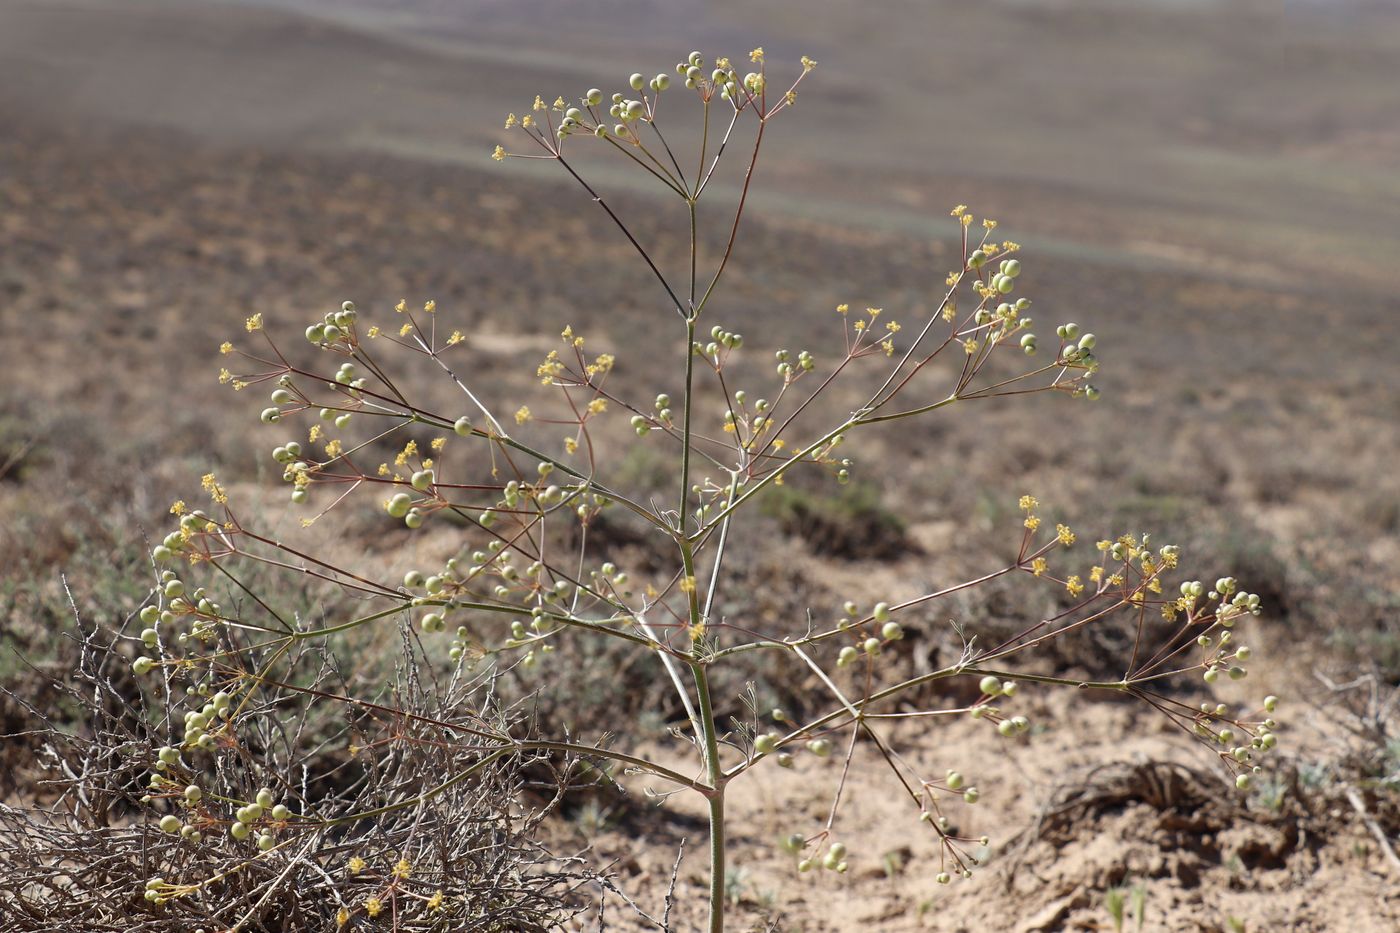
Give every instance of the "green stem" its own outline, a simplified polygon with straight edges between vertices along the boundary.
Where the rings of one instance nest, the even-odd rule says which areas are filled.
[[[689,490],[689,477],[692,441],[692,393],[694,362],[694,353],[695,317],[691,316],[686,319],[687,334],[685,346],[686,350],[685,378],[683,402],[683,410],[681,482],[677,521],[677,531],[684,538],[687,519],[687,506]]]
[[[699,721],[708,786],[710,843],[710,933],[722,933],[724,924],[725,840],[724,805],[725,778],[720,760],[718,732],[705,661],[694,657],[692,640],[692,659],[688,663],[695,681],[699,705]],[[691,586],[688,593],[690,623],[692,639],[696,639],[703,621],[697,587]],[[693,544],[682,535],[680,542],[685,576],[693,582],[695,578]]]

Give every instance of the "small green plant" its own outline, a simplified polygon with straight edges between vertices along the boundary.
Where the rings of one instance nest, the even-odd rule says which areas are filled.
[[[989,839],[958,834],[949,811],[978,804],[977,778],[1001,768],[999,761],[951,762],[926,775],[900,753],[893,724],[966,715],[1013,743],[1033,733],[1022,699],[1031,690],[1058,686],[1134,695],[1214,751],[1245,789],[1275,742],[1274,697],[1255,710],[1184,701],[1172,681],[1244,678],[1251,650],[1235,640],[1235,623],[1260,611],[1260,600],[1226,575],[1209,584],[1180,573],[1180,549],[1132,531],[1083,546],[1068,525],[1044,523],[1038,499],[1024,494],[1006,513],[1016,557],[975,578],[905,599],[855,593],[769,632],[739,611],[718,612],[751,508],[800,473],[840,488],[862,473],[901,468],[861,454],[883,432],[1048,392],[1079,401],[1097,400],[1098,338],[1071,320],[1037,332],[1021,287],[1020,247],[960,205],[950,212],[961,246],[954,266],[939,277],[936,308],[916,319],[841,302],[805,329],[815,338],[826,328],[833,349],[763,346],[762,314],[747,317],[745,331],[714,318],[711,302],[732,263],[767,133],[792,112],[811,60],[786,84],[773,83],[762,48],[752,51],[749,70],[693,52],[670,74],[633,74],[622,91],[536,101],[504,124],[525,146],[492,154],[557,166],[601,209],[652,281],[667,311],[634,327],[674,329],[674,375],[662,385],[630,385],[624,341],[601,350],[563,321],[558,344],[535,368],[536,391],[508,402],[510,386],[473,376],[473,331],[451,328],[433,300],[363,311],[350,300],[309,322],[300,349],[284,349],[258,314],[247,320],[249,345],[221,349],[238,361],[220,377],[245,395],[265,392],[269,447],[306,532],[269,533],[212,474],[203,478],[210,506],[173,505],[177,524],[151,552],[158,579],[145,609],[136,674],[159,676],[151,696],[184,725],[140,754],[150,770],[148,803],[172,851],[215,833],[242,844],[247,857],[218,877],[153,877],[144,892],[148,911],[209,890],[246,866],[280,865],[328,834],[367,833],[388,814],[411,813],[492,765],[522,756],[560,755],[607,765],[622,783],[640,775],[705,801],[709,832],[708,930],[720,932],[745,875],[728,867],[727,788],[776,767],[799,768],[832,791],[824,819],[794,817],[783,843],[798,874],[826,883],[879,853],[851,851],[841,836],[853,754],[866,745],[885,762],[913,824],[939,841],[938,884],[971,876]],[[578,639],[611,640],[624,653],[657,659],[681,710],[674,722],[694,765],[640,753],[629,741],[642,713],[621,707],[611,722],[571,722],[557,734],[537,734],[490,717],[439,719],[350,674],[335,687],[298,677],[288,661],[334,636],[394,627],[411,619],[414,678],[519,682],[544,695]],[[256,759],[250,731],[297,704],[342,706],[354,724],[342,756],[371,771],[418,745],[454,747],[454,771],[391,787],[378,806],[338,813],[279,777],[249,798],[207,792],[213,776]],[[1055,592],[1061,608],[998,640],[963,631],[962,655],[937,670],[907,675],[890,662],[910,611],[1009,577]],[[621,160],[685,209],[683,258],[668,265],[589,179],[586,150]],[[1066,634],[1124,617],[1137,634],[1119,677],[1090,682],[1038,672],[1035,651]],[[762,652],[799,664],[819,687],[800,716],[745,707],[744,696],[715,695],[715,672]],[[341,907],[341,926],[387,908],[428,929],[453,907],[415,887],[413,839],[370,897]],[[368,499],[406,567],[355,559],[324,519]],[[341,596],[342,612],[286,612],[247,584],[249,566],[284,571]],[[698,206],[722,195],[712,180],[737,152],[741,167],[716,254],[703,250]],[[641,567],[597,544],[604,516],[621,512],[645,530],[649,560]],[[895,706],[925,684],[955,678],[975,684],[970,701],[950,708]],[[665,476],[664,499],[622,483],[645,461]],[[695,117],[676,133],[662,119],[689,108]],[[431,373],[453,394],[423,397]],[[576,282],[558,281],[561,293],[586,302]],[[623,453],[628,443],[648,449],[645,459]],[[406,356],[412,379],[391,361]]]
[[[1111,887],[1105,893],[1105,905],[1113,922],[1116,933],[1121,933],[1124,928],[1125,912],[1130,898],[1132,908],[1131,915],[1135,920],[1137,931],[1142,931],[1145,923],[1146,889],[1145,884],[1137,883],[1130,889],[1120,886]]]
[[[1122,933],[1124,921],[1124,914],[1126,905],[1125,890],[1121,887],[1115,886],[1108,889],[1105,893],[1105,905],[1113,922],[1116,933]]]

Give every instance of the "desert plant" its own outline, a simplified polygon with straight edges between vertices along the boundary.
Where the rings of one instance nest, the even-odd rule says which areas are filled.
[[[519,756],[570,755],[616,775],[645,774],[708,803],[710,931],[724,929],[727,894],[725,799],[729,784],[769,766],[831,771],[831,805],[820,825],[793,825],[786,841],[796,871],[844,873],[860,855],[841,842],[841,814],[855,748],[866,743],[885,761],[913,816],[940,841],[939,884],[969,876],[987,839],[959,836],[945,810],[979,801],[972,773],[996,763],[951,762],[943,775],[919,774],[889,736],[892,721],[969,715],[1013,742],[1024,741],[1032,724],[1016,708],[1024,691],[1047,685],[1136,696],[1214,751],[1244,789],[1275,742],[1272,696],[1256,711],[1182,699],[1169,682],[1244,678],[1251,649],[1236,642],[1234,625],[1261,607],[1232,577],[1179,580],[1179,549],[1138,532],[1103,539],[1075,558],[1076,532],[1046,519],[1035,496],[1020,495],[1014,559],[975,578],[904,600],[851,598],[813,608],[787,632],[762,631],[740,614],[714,611],[734,571],[730,555],[759,496],[802,470],[843,485],[862,469],[863,438],[1038,392],[1092,402],[1099,349],[1094,334],[1069,321],[1038,339],[1025,297],[1017,297],[1020,247],[960,205],[951,212],[962,246],[925,319],[901,322],[879,308],[835,307],[833,354],[774,347],[766,374],[747,359],[758,337],[714,321],[710,303],[732,262],[766,133],[793,109],[811,59],[789,85],[771,85],[763,51],[752,51],[752,71],[693,52],[671,75],[632,75],[621,93],[590,89],[576,103],[541,98],[504,122],[529,148],[492,156],[552,163],[578,184],[618,230],[674,317],[630,325],[676,331],[674,384],[626,388],[626,355],[596,351],[569,325],[534,373],[540,386],[506,404],[509,387],[472,378],[473,331],[440,326],[436,302],[403,302],[377,323],[349,301],[309,324],[304,333],[313,350],[281,348],[259,314],[247,319],[249,346],[221,348],[240,362],[220,374],[235,390],[271,393],[260,420],[282,432],[293,419],[312,423],[271,450],[307,532],[270,533],[232,504],[229,491],[211,474],[202,481],[210,506],[173,505],[178,524],[151,553],[159,579],[146,608],[136,674],[160,676],[162,701],[183,711],[183,729],[165,744],[136,752],[151,769],[149,800],[172,851],[218,833],[244,843],[245,864],[268,872],[327,834],[416,813],[475,773]],[[600,639],[657,661],[675,692],[695,770],[640,753],[626,741],[642,712],[620,707],[611,723],[551,721],[526,731],[485,716],[442,718],[351,676],[336,690],[297,675],[293,658],[328,638],[409,620],[418,628],[409,647],[423,678],[487,678],[548,694],[551,667],[568,666],[581,640]],[[369,771],[425,745],[443,749],[440,773],[386,787],[382,802],[360,812],[332,811],[305,795],[288,808],[279,794],[208,794],[209,780],[255,752],[249,740],[290,697],[365,713],[343,755]],[[934,671],[898,676],[890,661],[907,611],[1011,577],[1057,592],[1057,610],[989,643],[961,627],[962,656]],[[574,155],[584,145],[621,159],[685,208],[684,248],[673,262],[638,237]],[[764,713],[740,696],[715,696],[715,671],[765,652],[800,666],[818,687],[801,714]],[[1119,677],[1089,682],[1039,672],[1035,650],[1065,635],[1123,617],[1134,635]],[[330,516],[363,497],[373,497],[403,535],[398,562],[347,555]],[[248,585],[248,566],[279,569],[343,593],[341,614],[284,611]],[[613,481],[625,441],[658,449],[671,483],[664,503]],[[629,566],[589,532],[618,511],[645,529],[652,546],[648,567]],[[717,255],[705,261],[698,206],[724,194],[714,179],[731,154],[743,152]],[[145,886],[149,911],[202,895],[216,879],[170,872]],[[966,704],[895,708],[921,686],[960,677],[975,685]],[[660,113],[691,104],[699,113],[690,128],[668,137]],[[404,915],[430,929],[445,904],[403,900]],[[433,371],[454,394],[439,401],[424,380]],[[348,924],[371,910],[363,899],[340,913]],[[398,371],[386,359],[401,352],[416,365]]]

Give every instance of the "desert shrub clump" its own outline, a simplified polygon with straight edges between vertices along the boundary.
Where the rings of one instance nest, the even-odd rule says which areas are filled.
[[[905,600],[840,595],[779,631],[765,631],[732,598],[735,547],[766,508],[821,527],[819,487],[899,480],[899,465],[862,455],[880,434],[1049,393],[1074,406],[1099,400],[1100,341],[1085,324],[1040,316],[1020,289],[1021,247],[961,204],[950,212],[961,246],[930,313],[910,315],[835,298],[804,327],[813,347],[767,346],[759,314],[738,325],[715,319],[712,300],[744,250],[738,246],[766,135],[795,114],[800,90],[816,63],[806,57],[781,81],[757,48],[744,64],[691,52],[672,73],[630,75],[621,90],[535,101],[503,122],[520,146],[497,146],[492,157],[554,165],[593,202],[654,286],[661,310],[631,326],[674,334],[674,372],[665,385],[634,384],[625,350],[560,321],[556,346],[536,364],[530,391],[473,376],[473,331],[430,299],[362,309],[351,300],[316,316],[290,344],[280,325],[253,314],[219,377],[245,398],[259,394],[268,450],[304,531],[271,533],[212,474],[203,478],[203,503],[173,505],[176,524],[151,553],[158,581],[145,608],[135,673],[158,684],[146,699],[179,726],[163,741],[131,744],[129,762],[150,774],[144,800],[169,866],[143,880],[142,911],[168,914],[198,902],[213,912],[233,876],[373,868],[375,883],[340,891],[335,922],[355,925],[390,908],[414,928],[455,929],[466,894],[415,887],[431,836],[411,833],[367,855],[374,834],[432,813],[439,799],[507,762],[564,759],[625,779],[638,774],[705,801],[709,823],[710,931],[725,926],[726,788],[775,767],[802,769],[832,792],[824,818],[794,815],[785,843],[796,873],[844,873],[872,856],[841,841],[850,759],[861,746],[883,758],[914,831],[933,834],[941,854],[928,873],[941,885],[972,874],[989,839],[960,834],[956,810],[979,804],[978,772],[995,764],[951,761],[931,775],[912,766],[893,737],[895,722],[966,715],[1013,743],[1030,740],[1024,694],[1054,687],[1131,694],[1211,750],[1244,789],[1277,743],[1273,696],[1236,708],[1208,697],[1212,683],[1246,677],[1252,651],[1234,633],[1262,602],[1226,571],[1201,578],[1185,571],[1181,549],[1131,528],[1086,543],[1028,492],[1009,493],[1014,558],[971,579]],[[673,690],[675,733],[694,760],[678,767],[634,747],[645,711],[619,706],[606,722],[568,718],[569,697],[553,695],[554,714],[525,723],[493,714],[490,703],[423,709],[418,694],[348,675],[335,683],[305,675],[307,660],[340,639],[403,632],[404,677],[459,695],[470,684],[497,696],[546,696],[576,680],[589,642],[606,642],[619,672],[642,662]],[[1055,610],[995,638],[954,626],[962,649],[953,662],[913,674],[891,662],[911,612],[1014,579],[1055,592]],[[665,262],[591,180],[590,159],[614,158],[684,211],[682,260]],[[1115,676],[1089,682],[1040,672],[1036,652],[1070,634],[1110,624],[1132,631]],[[797,713],[764,709],[724,672],[763,654],[778,657],[813,685]],[[347,768],[374,776],[423,754],[429,770],[381,783],[373,805],[335,806],[336,797],[302,790]],[[374,509],[406,566],[356,558],[336,536],[334,514]],[[282,572],[339,595],[332,610],[275,606],[250,580]],[[343,710],[347,727],[314,738],[274,726],[285,708]],[[293,779],[259,763],[272,747],[291,749],[314,740],[324,754]],[[719,252],[703,256],[699,204],[723,208]],[[852,496],[848,517],[894,535],[899,521]],[[935,706],[921,686],[957,679],[971,685],[957,706]],[[193,854],[216,838],[233,859],[211,875]],[[643,459],[662,489],[628,487]],[[569,300],[588,300],[561,281]]]

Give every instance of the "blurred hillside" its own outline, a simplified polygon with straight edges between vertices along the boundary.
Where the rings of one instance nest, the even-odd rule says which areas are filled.
[[[533,398],[535,365],[565,323],[619,356],[618,374],[641,398],[676,389],[668,319],[653,283],[588,198],[541,161],[490,162],[506,111],[667,69],[692,48],[736,58],[761,43],[775,75],[805,52],[821,63],[767,139],[739,256],[708,315],[746,330],[751,386],[769,378],[772,347],[810,347],[819,357],[842,340],[832,307],[877,305],[906,323],[927,315],[955,253],[951,206],[964,202],[1024,245],[1022,286],[1043,321],[1079,320],[1100,335],[1104,400],[1096,406],[1040,397],[870,439],[870,500],[852,504],[802,486],[735,549],[751,557],[752,590],[780,595],[754,609],[763,625],[797,624],[806,605],[865,590],[895,597],[980,571],[1015,548],[1015,497],[1033,491],[1086,539],[1136,529],[1185,545],[1202,572],[1233,573],[1265,595],[1271,613],[1250,634],[1277,678],[1259,686],[1318,695],[1313,670],[1400,683],[1400,327],[1400,13],[1386,3],[1002,1],[986,2],[597,2],[0,0],[0,680],[29,676],[9,647],[57,673],[72,661],[51,636],[71,618],[57,574],[65,571],[85,618],[118,625],[147,592],[144,536],[163,532],[172,498],[197,496],[198,476],[216,469],[283,533],[298,535],[292,510],[250,491],[255,480],[277,492],[257,398],[218,386],[219,346],[258,311],[288,344],[322,312],[352,297],[373,321],[400,299],[436,298],[444,325],[468,329],[469,366],[496,402]],[[666,264],[682,262],[683,217],[608,159],[578,159]],[[1288,862],[1288,874],[1249,889],[1280,930],[1285,910],[1314,910],[1320,930],[1336,903],[1313,899],[1308,863]],[[367,559],[398,560],[406,535],[375,512],[348,526]],[[1376,901],[1366,854],[1338,835],[1330,866],[1361,887],[1334,896]],[[878,561],[827,539],[859,536],[894,515],[907,537]],[[974,627],[1041,612],[1000,591],[989,604],[955,607]],[[948,616],[931,611],[905,648],[937,654]],[[1078,644],[1052,662],[1083,671],[1104,663],[1104,645]],[[1217,864],[1192,930],[1236,877]],[[836,517],[817,526],[789,519],[804,495]],[[1098,727],[1073,720],[1057,740],[1086,757],[1074,738]],[[712,260],[723,246],[719,211],[701,253]],[[620,467],[644,481],[658,466],[643,457]],[[737,191],[733,175],[719,178],[718,196]],[[1005,819],[1030,820],[1029,802]]]

